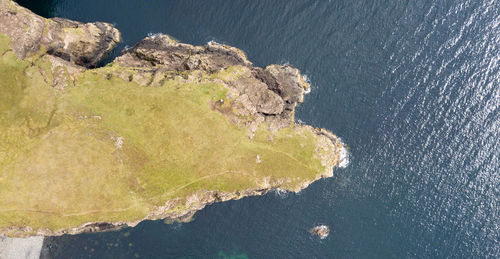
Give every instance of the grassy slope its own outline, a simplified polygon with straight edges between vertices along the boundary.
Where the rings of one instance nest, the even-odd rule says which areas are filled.
[[[10,49],[7,37],[0,36],[0,229],[11,226],[57,229],[75,227],[89,221],[129,221],[141,219],[154,207],[174,198],[185,198],[202,190],[215,190],[229,192],[259,187],[268,176],[273,181],[285,180],[284,188],[295,188],[302,180],[311,180],[324,169],[314,154],[316,139],[312,132],[299,132],[292,128],[275,133],[271,141],[266,130],[261,129],[253,140],[249,140],[244,129],[231,125],[220,112],[211,109],[210,102],[226,97],[224,88],[214,83],[188,83],[179,79],[167,80],[162,87],[143,87],[118,78],[105,76],[109,67],[87,71],[77,77],[75,84],[61,91],[51,87],[51,65],[42,57],[34,57],[26,61],[18,60]],[[255,162],[258,154],[262,163]]]

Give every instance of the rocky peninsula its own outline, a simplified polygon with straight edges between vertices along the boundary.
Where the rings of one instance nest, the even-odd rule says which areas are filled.
[[[133,226],[145,219],[189,220],[195,212],[212,203],[263,194],[277,188],[298,192],[319,178],[332,176],[333,170],[341,161],[342,144],[336,136],[326,130],[295,123],[294,109],[303,99],[310,86],[297,69],[289,65],[272,65],[262,68],[254,66],[242,51],[233,47],[213,42],[203,46],[195,46],[178,42],[167,35],[159,34],[145,38],[106,66],[96,68],[99,63],[120,40],[120,32],[110,24],[98,22],[86,24],[59,18],[45,19],[9,0],[0,0],[0,234],[16,237],[39,235],[58,235],[111,230],[126,226]]]

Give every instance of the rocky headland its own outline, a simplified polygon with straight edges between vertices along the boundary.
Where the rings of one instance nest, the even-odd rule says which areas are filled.
[[[213,41],[202,47],[178,42],[166,34],[151,35],[125,51],[110,64],[96,68],[99,63],[120,40],[120,32],[110,24],[98,22],[86,24],[59,18],[45,19],[9,0],[0,1],[0,234],[12,236],[56,235],[109,230],[135,225],[145,219],[189,220],[195,212],[211,203],[264,194],[276,188],[298,192],[319,178],[332,176],[333,170],[341,161],[342,142],[329,131],[295,123],[294,108],[304,100],[304,94],[311,87],[297,69],[289,65],[272,65],[262,68],[253,66],[242,50]]]

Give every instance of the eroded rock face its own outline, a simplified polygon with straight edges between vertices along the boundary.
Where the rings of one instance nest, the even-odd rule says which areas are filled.
[[[120,35],[119,31],[109,24],[100,22],[90,23],[82,23],[60,18],[46,19],[35,14],[11,1],[5,0],[0,0],[0,32],[10,37],[12,41],[12,46],[18,57],[23,58],[37,53],[43,48],[47,54],[56,56],[80,66],[89,67],[95,67],[98,63],[120,40]]]
[[[309,85],[300,74],[299,70],[288,65],[271,65],[266,68],[254,67],[241,50],[227,45],[211,42],[204,46],[195,46],[178,42],[167,35],[158,34],[146,38],[133,47],[125,51],[114,61],[126,67],[142,67],[142,73],[149,73],[153,75],[167,71],[181,72],[186,71],[202,71],[210,74],[235,66],[239,67],[239,76],[222,79],[236,97],[233,105],[238,108],[238,115],[250,115],[254,117],[254,121],[260,118],[268,122],[273,130],[289,126],[294,120],[294,110],[297,104],[303,101],[304,91],[309,89]],[[154,78],[148,82],[154,82]]]

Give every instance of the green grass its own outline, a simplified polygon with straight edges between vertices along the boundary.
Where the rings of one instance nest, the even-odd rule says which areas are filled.
[[[249,139],[244,129],[230,123],[223,114],[211,108],[211,102],[226,97],[226,88],[207,79],[202,83],[191,83],[178,77],[163,81],[163,86],[145,87],[109,74],[111,70],[121,69],[115,65],[87,71],[77,76],[75,84],[63,90],[57,90],[51,86],[52,74],[50,64],[43,56],[32,58],[31,62],[19,60],[10,49],[7,37],[0,36],[0,101],[0,229],[16,226],[56,230],[74,227],[93,221],[130,221],[142,219],[155,207],[177,198],[173,211],[185,208],[187,197],[207,191],[231,192],[262,188],[265,182],[273,184],[281,183],[281,188],[294,189],[303,182],[314,179],[325,170],[316,155],[317,136],[309,130],[287,128],[275,133],[269,133],[263,125],[253,139]],[[232,70],[228,70],[215,77],[229,77]],[[257,164],[257,155],[261,161]]]

